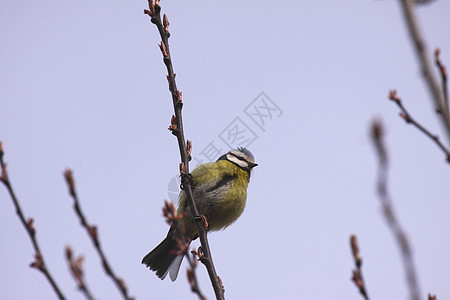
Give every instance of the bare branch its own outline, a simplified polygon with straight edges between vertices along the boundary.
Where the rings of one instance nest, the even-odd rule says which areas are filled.
[[[134,298],[129,297],[127,288],[124,281],[116,275],[113,271],[109,262],[108,261],[100,244],[100,241],[98,237],[97,227],[89,224],[86,219],[81,209],[75,187],[75,184],[71,169],[65,169],[64,176],[69,189],[69,193],[73,199],[74,203],[74,209],[76,213],[80,220],[81,224],[86,230],[102,262],[103,267],[105,271],[111,278],[121,293],[124,299],[128,300],[132,300]]]
[[[442,63],[440,60],[440,49],[436,47],[435,54],[435,63],[441,75],[442,95],[443,93],[445,111],[450,112],[449,107],[448,86],[447,76],[447,72],[446,68]]]
[[[449,112],[445,107],[445,103],[437,81],[432,70],[431,63],[429,60],[429,56],[425,44],[424,39],[421,34],[415,13],[414,2],[410,0],[400,0],[409,33],[415,49],[417,57],[420,63],[421,69],[423,75],[432,99],[436,110],[440,113],[441,118],[440,118],[448,139],[450,142],[450,116]]]
[[[36,231],[34,225],[34,220],[30,217],[27,221],[25,218],[22,210],[20,206],[19,201],[15,194],[8,176],[6,165],[3,159],[4,154],[3,147],[2,143],[0,141],[0,163],[1,171],[0,180],[4,185],[9,193],[10,197],[12,200],[16,210],[16,212],[22,224],[25,228],[28,234],[33,246],[35,252],[34,256],[36,260],[30,264],[30,266],[42,272],[49,282],[59,299],[64,300],[65,298],[46,266],[43,256],[36,238]]]
[[[193,250],[192,252],[191,252],[193,256],[191,260],[189,254],[186,255],[187,260],[190,266],[191,267],[187,269],[187,273],[188,281],[191,287],[192,292],[197,294],[200,300],[206,300],[206,297],[201,293],[196,275],[196,268],[198,264],[197,260],[195,258],[195,254]]]
[[[390,195],[389,194],[387,185],[388,169],[388,158],[386,148],[384,142],[384,129],[381,121],[374,121],[372,124],[372,139],[376,149],[379,162],[378,178],[377,183],[377,189],[383,212],[385,219],[390,230],[394,236],[401,253],[405,273],[410,295],[410,299],[415,300],[419,300],[421,295],[418,282],[413,259],[411,247],[408,240],[405,232],[401,226],[395,214]]]
[[[189,207],[189,211],[195,223],[199,236],[204,256],[201,261],[206,267],[217,299],[224,299],[224,290],[220,279],[217,275],[213,262],[212,257],[207,238],[207,230],[195,204],[189,172],[189,162],[191,158],[190,153],[193,144],[189,143],[189,153],[188,151],[184,135],[182,117],[182,107],[183,105],[181,92],[177,89],[168,40],[170,36],[168,29],[169,23],[167,16],[164,16],[163,21],[161,19],[161,8],[158,0],[155,1],[149,0],[149,9],[143,12],[150,16],[152,23],[156,25],[161,38],[160,48],[163,55],[163,60],[168,72],[167,78],[169,85],[169,90],[171,94],[175,115],[172,119],[170,130],[177,138],[182,164],[181,180],[187,197],[187,202]]]
[[[355,264],[355,268],[352,273],[352,280],[355,284],[359,290],[360,294],[362,295],[365,300],[369,300],[368,294],[367,291],[363,277],[361,268],[362,266],[362,259],[359,253],[359,249],[356,235],[351,235],[350,240],[351,249]]]
[[[201,293],[196,274],[197,261],[195,259],[195,254],[198,252],[192,251],[193,259],[191,259],[188,252],[191,241],[191,239],[185,235],[185,228],[184,223],[180,222],[184,217],[186,213],[178,214],[174,204],[166,200],[164,204],[163,211],[163,215],[166,217],[166,221],[171,227],[177,229],[175,230],[176,234],[175,237],[177,244],[178,249],[174,255],[185,255],[188,262],[190,266],[187,271],[187,275],[188,281],[191,287],[192,292],[196,294],[202,300],[206,300],[206,297]]]
[[[90,300],[94,300],[94,298],[88,288],[84,279],[83,272],[83,263],[84,259],[82,256],[76,257],[78,258],[73,258],[72,250],[68,245],[66,248],[66,259],[68,263],[71,273],[77,283],[77,285],[81,292],[85,295],[86,299]]]
[[[423,126],[414,119],[409,113],[403,105],[401,100],[399,96],[397,95],[397,91],[392,89],[389,93],[389,99],[396,103],[401,110],[402,112],[399,116],[404,119],[406,123],[414,125],[417,128],[428,137],[435,142],[438,147],[445,153],[447,162],[450,163],[450,150],[449,150],[443,145],[438,136],[433,134]]]

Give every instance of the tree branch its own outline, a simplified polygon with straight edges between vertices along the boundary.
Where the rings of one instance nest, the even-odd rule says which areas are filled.
[[[98,236],[97,227],[89,224],[86,219],[81,209],[75,187],[74,179],[72,173],[71,169],[65,169],[64,176],[69,189],[69,193],[73,199],[74,203],[74,209],[76,213],[80,220],[81,224],[86,230],[102,262],[103,267],[107,275],[109,275],[121,293],[124,299],[128,300],[132,300],[134,298],[129,297],[127,288],[124,281],[115,274],[112,269],[102,249]]]
[[[185,142],[182,118],[182,97],[181,93],[177,88],[172,63],[168,41],[170,34],[168,30],[169,24],[168,17],[164,15],[162,21],[161,18],[159,0],[148,0],[149,10],[145,9],[144,13],[151,17],[151,23],[155,24],[161,37],[160,49],[163,56],[163,60],[168,72],[167,78],[169,85],[169,91],[171,92],[173,105],[175,114],[172,118],[170,129],[177,138],[181,159],[180,170],[183,187],[187,197],[187,202],[189,206],[189,211],[195,223],[197,229],[204,254],[201,261],[206,267],[217,299],[224,299],[224,290],[220,279],[217,275],[213,262],[212,257],[207,238],[207,230],[202,218],[197,209],[193,195],[191,182],[189,179],[189,162],[191,158],[190,152],[191,146],[190,141]]]
[[[206,298],[201,292],[199,288],[199,286],[196,274],[196,268],[198,264],[196,258],[195,260],[196,253],[198,253],[199,252],[192,251],[192,256],[193,254],[192,260],[187,252],[186,257],[186,258],[190,266],[190,267],[187,271],[187,275],[189,283],[191,287],[192,292],[197,294],[200,300],[206,300]]]
[[[360,293],[363,297],[365,300],[369,300],[369,299],[362,273],[362,259],[359,253],[359,249],[356,235],[351,235],[350,239],[350,243],[352,252],[352,254],[355,264],[355,268],[352,273],[352,280],[358,288]]]
[[[401,100],[398,96],[396,90],[391,90],[389,93],[389,99],[391,100],[398,105],[402,112],[401,114],[400,112],[400,117],[404,119],[406,123],[414,125],[417,128],[423,133],[436,143],[437,146],[445,153],[447,162],[450,163],[450,150],[449,150],[443,145],[438,136],[433,134],[423,126],[414,119],[409,113],[403,105]]]
[[[94,298],[92,294],[88,288],[84,279],[83,272],[83,262],[84,258],[80,255],[79,257],[74,259],[72,254],[72,250],[68,245],[66,248],[66,259],[68,263],[71,273],[77,283],[78,287],[88,300],[94,300]]]
[[[4,153],[2,144],[0,141],[0,161],[1,173],[0,180],[5,186],[10,195],[16,210],[16,212],[22,224],[25,228],[29,236],[35,251],[35,261],[29,265],[42,272],[49,282],[59,299],[64,300],[65,298],[46,266],[43,256],[36,238],[36,232],[32,218],[30,218],[26,221],[18,200],[13,189],[9,179],[7,171],[6,164],[3,159]]]
[[[180,222],[183,218],[187,212],[181,213],[183,214],[178,214],[174,204],[166,200],[164,204],[163,213],[166,219],[166,221],[171,227],[176,229],[176,235],[175,237],[177,244],[178,249],[174,255],[185,255],[190,267],[187,271],[187,275],[189,283],[191,287],[192,292],[196,294],[202,300],[206,300],[205,296],[204,296],[200,290],[195,270],[197,265],[195,258],[197,252],[193,251],[194,260],[191,260],[188,252],[191,241],[191,239],[185,235],[185,228],[184,224]]]
[[[428,58],[429,56],[426,49],[424,39],[421,34],[415,13],[414,4],[412,0],[401,0],[400,2],[402,7],[404,16],[410,36],[414,46],[416,54],[421,66],[421,70],[430,93],[436,110],[440,113],[441,118],[440,118],[448,139],[450,142],[450,116],[438,84],[436,79],[432,70],[431,64]]]
[[[442,63],[439,58],[440,54],[440,50],[438,47],[435,51],[435,63],[441,75],[441,80],[442,92],[444,100],[444,106],[446,111],[450,113],[449,106],[448,87],[447,72],[446,68]]]
[[[388,158],[386,148],[384,142],[384,129],[380,121],[374,121],[372,125],[372,137],[376,150],[379,162],[378,172],[377,189],[386,222],[396,241],[400,250],[410,295],[410,299],[415,300],[420,300],[420,291],[416,274],[411,248],[405,232],[401,226],[395,214],[392,204],[391,198],[389,194],[387,185],[388,167]]]

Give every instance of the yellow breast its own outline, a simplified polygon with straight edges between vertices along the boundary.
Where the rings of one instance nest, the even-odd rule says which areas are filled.
[[[249,178],[249,173],[230,162],[225,160],[218,160],[220,161],[200,165],[196,169],[192,171],[192,175],[194,184],[193,188],[194,196],[199,213],[205,216],[208,222],[210,232],[223,229],[227,227],[231,224],[241,215],[245,208]],[[186,233],[193,238],[197,237],[197,232],[189,214],[183,219],[186,229]],[[185,192],[181,190],[178,212],[180,213],[185,211],[187,205]]]

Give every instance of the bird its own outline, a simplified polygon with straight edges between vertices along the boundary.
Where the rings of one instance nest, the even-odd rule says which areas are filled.
[[[244,147],[230,150],[216,161],[202,164],[196,167],[191,173],[193,195],[199,214],[206,218],[208,232],[223,230],[237,220],[243,212],[246,204],[247,194],[247,189],[252,170],[257,165],[251,152]],[[176,230],[172,225],[167,235],[162,242],[158,245],[142,259],[142,263],[152,270],[162,281],[169,274],[172,281],[176,280],[184,255],[177,255],[178,245],[176,240],[177,234]],[[185,190],[180,190],[177,214],[185,213],[184,217],[180,220],[185,229],[185,235],[192,240],[198,239],[198,232],[190,214],[185,212],[189,211]]]

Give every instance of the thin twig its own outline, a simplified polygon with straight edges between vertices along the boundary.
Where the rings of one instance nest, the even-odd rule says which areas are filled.
[[[414,3],[412,0],[402,0],[400,1],[407,26],[410,36],[415,48],[416,54],[421,66],[421,70],[425,80],[436,110],[440,113],[441,118],[440,118],[448,139],[450,142],[450,112],[445,107],[443,96],[439,87],[438,81],[436,79],[432,70],[431,63],[429,60],[429,56],[426,49],[424,39],[420,31],[415,12]]]
[[[191,181],[189,179],[189,162],[191,158],[190,152],[187,148],[191,149],[192,146],[189,141],[185,142],[182,118],[182,94],[177,88],[168,41],[170,34],[168,30],[169,24],[168,18],[165,14],[161,20],[159,0],[148,0],[149,9],[144,10],[144,13],[151,17],[151,23],[155,24],[161,37],[160,49],[163,56],[163,60],[168,72],[167,78],[169,85],[169,91],[171,92],[173,105],[175,114],[172,118],[171,125],[169,129],[177,138],[181,159],[180,169],[183,187],[187,197],[187,202],[189,206],[189,211],[195,223],[198,232],[204,255],[200,260],[206,267],[217,299],[224,299],[224,290],[222,283],[215,270],[207,237],[207,230],[203,219],[199,213],[194,200]]]
[[[196,274],[196,268],[198,264],[196,259],[195,258],[196,254],[192,250],[192,256],[193,254],[192,260],[189,255],[188,253],[186,256],[187,260],[190,266],[191,267],[187,269],[187,275],[189,283],[191,287],[192,292],[196,293],[201,300],[206,300],[206,298],[201,292],[199,288],[199,286]]]
[[[389,93],[389,99],[396,103],[401,110],[400,117],[404,119],[407,124],[412,124],[428,137],[435,142],[438,147],[445,153],[447,162],[450,163],[450,150],[447,149],[440,140],[438,136],[433,134],[423,126],[414,119],[409,113],[403,105],[403,104],[400,98],[397,94],[397,90],[391,90]]]
[[[442,63],[440,60],[440,49],[436,47],[435,52],[435,63],[441,75],[441,80],[442,92],[444,100],[444,106],[446,111],[450,113],[449,106],[448,87],[447,72],[446,68]]]
[[[76,257],[78,258],[73,258],[72,250],[68,245],[66,248],[66,259],[68,263],[70,271],[74,278],[77,283],[77,285],[81,292],[85,295],[86,299],[90,300],[94,300],[94,298],[92,294],[88,288],[84,279],[83,270],[83,263],[84,259],[82,256]]]
[[[75,187],[75,184],[71,169],[65,169],[64,176],[69,189],[69,193],[73,199],[74,203],[74,209],[76,213],[80,220],[81,224],[86,230],[102,262],[102,265],[105,271],[111,278],[121,293],[124,299],[128,300],[132,300],[134,298],[129,297],[127,288],[124,281],[116,275],[113,271],[109,262],[108,262],[100,244],[100,241],[98,237],[97,227],[89,224],[86,219],[81,209]]]
[[[191,239],[185,235],[185,228],[184,224],[180,222],[184,217],[186,212],[178,214],[176,209],[173,203],[165,201],[163,210],[163,214],[165,217],[167,222],[171,227],[176,229],[175,232],[177,233],[175,237],[177,244],[178,249],[174,255],[181,255],[185,256],[190,266],[187,271],[188,281],[191,287],[192,292],[196,294],[202,300],[206,300],[206,297],[202,293],[199,286],[195,270],[197,266],[197,261],[195,260],[195,256],[198,252],[192,251],[194,260],[191,259],[188,252],[191,241]]]
[[[356,235],[351,235],[350,240],[351,249],[355,264],[355,268],[352,273],[352,280],[358,288],[360,293],[363,297],[365,300],[369,300],[369,299],[362,272],[362,259],[359,252],[359,248]]]
[[[374,121],[372,125],[372,137],[376,150],[379,162],[378,178],[377,183],[377,190],[381,203],[384,216],[389,228],[394,236],[400,250],[410,295],[410,299],[415,300],[419,300],[421,295],[416,273],[412,253],[411,247],[405,233],[398,220],[395,214],[390,195],[389,194],[387,185],[388,175],[388,158],[386,148],[384,142],[384,130],[381,121]]]
[[[42,272],[49,282],[59,299],[64,300],[65,298],[46,266],[43,256],[36,238],[36,230],[34,226],[33,218],[29,218],[27,222],[20,206],[19,201],[15,194],[8,176],[6,165],[3,159],[4,154],[3,147],[2,143],[0,141],[0,161],[1,173],[0,180],[5,186],[8,191],[13,202],[18,216],[22,224],[25,228],[29,236],[35,251],[35,260],[30,266]]]

